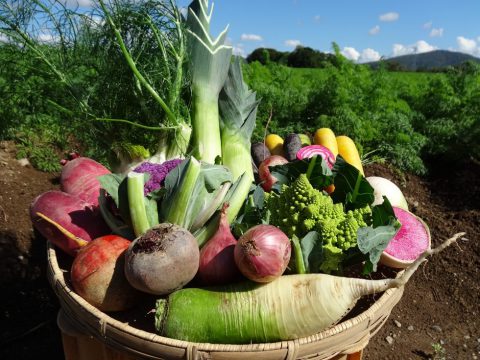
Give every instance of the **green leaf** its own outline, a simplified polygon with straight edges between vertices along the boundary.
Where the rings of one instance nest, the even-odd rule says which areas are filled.
[[[260,185],[254,186],[252,186],[243,207],[242,207],[241,211],[235,220],[232,224],[234,235],[238,237],[242,235],[250,228],[256,225],[260,224],[264,224],[269,223],[264,220],[263,208],[265,197],[265,193],[263,189]]]
[[[111,173],[113,174],[108,174],[98,177],[100,183],[102,188],[111,196],[114,201],[116,206],[119,211],[122,218],[126,223],[130,223],[130,212],[129,208],[128,199],[127,180],[126,175]]]
[[[293,253],[295,261],[295,269],[297,274],[306,274],[307,272],[304,259],[303,258],[303,254],[302,249],[300,243],[300,241],[296,235],[293,235],[293,236],[291,240],[293,245]]]
[[[319,190],[323,190],[323,188],[333,183],[333,174],[323,157],[319,156],[315,156],[311,158],[302,160],[295,160],[282,165],[270,166],[269,169],[272,175],[277,178],[277,182],[273,188],[278,191],[283,184],[289,184],[296,180],[300,175],[309,173],[309,180],[313,187]]]
[[[110,211],[110,207],[106,196],[106,192],[104,189],[100,189],[99,206],[102,216],[105,221],[113,232],[115,234],[127,239],[132,240],[136,237],[131,227],[126,224],[123,220],[116,216]]]
[[[384,200],[382,204],[379,204],[372,207],[372,225],[374,228],[383,225],[387,225],[391,223],[396,220],[396,217],[390,202],[384,195],[383,197]]]
[[[212,201],[216,201],[221,205],[223,201],[218,202],[217,194],[221,189],[221,185],[227,182],[232,182],[232,175],[226,167],[221,165],[213,165],[204,163],[200,163],[192,157],[183,162],[168,174],[165,180],[165,193],[160,210],[162,221],[169,221],[188,229],[194,224],[197,217],[202,214],[205,210],[210,208]]]
[[[371,262],[373,271],[376,271],[377,265],[381,255],[388,245],[391,239],[393,238],[400,227],[400,223],[395,220],[389,225],[377,226],[376,228],[370,227],[363,227],[358,229],[357,234],[357,242],[359,250],[364,254],[368,254],[370,262]]]
[[[105,189],[108,194],[112,197],[118,207],[120,207],[120,198],[118,188],[119,190],[120,185],[125,178],[125,175],[119,174],[110,173],[110,174],[103,175],[96,178],[100,181],[101,188]]]
[[[303,260],[305,267],[307,273],[316,273],[319,271],[323,258],[323,250],[322,248],[323,242],[319,234],[315,231],[311,231],[302,238],[300,242],[302,251]]]
[[[384,203],[372,207],[372,226],[358,229],[357,236],[358,249],[364,254],[368,256],[368,260],[365,264],[363,271],[364,274],[368,274],[376,270],[378,262],[382,253],[401,226],[396,217],[392,207],[388,199],[384,196]]]
[[[333,169],[335,190],[332,194],[333,201],[336,203],[343,203],[346,210],[351,210],[372,204],[374,200],[374,191],[372,187],[363,175],[353,166],[348,163],[338,154]]]

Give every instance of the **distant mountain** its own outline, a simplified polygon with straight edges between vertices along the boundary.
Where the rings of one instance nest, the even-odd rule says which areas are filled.
[[[471,61],[480,62],[480,58],[479,58],[463,53],[444,50],[434,50],[434,51],[417,54],[405,55],[382,60],[388,64],[390,68],[396,68],[399,70],[407,70],[411,71],[424,70],[431,70],[444,68],[448,66],[452,66],[459,65],[467,61]],[[367,63],[374,68],[379,66],[380,61]]]

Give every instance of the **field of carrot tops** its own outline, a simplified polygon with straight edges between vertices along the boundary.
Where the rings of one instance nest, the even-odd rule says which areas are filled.
[[[413,212],[425,220],[430,227],[434,246],[458,231],[467,232],[466,238],[439,255],[430,259],[414,276],[406,286],[403,297],[382,329],[377,333],[364,352],[364,359],[480,359],[480,334],[479,330],[480,296],[480,240],[478,233],[480,222],[480,164],[471,162],[453,172],[433,171],[428,178],[409,174],[402,175],[387,165],[372,164],[365,168],[366,175],[377,175],[392,179],[400,185]],[[58,188],[58,174],[41,172],[15,159],[15,144],[3,141],[0,145],[0,257],[0,265],[2,296],[0,302],[0,358],[20,360],[34,358],[63,359],[62,343],[56,320],[59,304],[46,279],[46,241],[33,230],[28,213],[28,207],[35,196],[44,191]]]

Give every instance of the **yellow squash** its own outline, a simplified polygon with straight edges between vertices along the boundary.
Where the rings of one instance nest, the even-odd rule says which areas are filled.
[[[339,151],[338,150],[337,142],[335,136],[334,132],[329,128],[320,128],[318,129],[317,129],[314,135],[314,144],[319,145],[321,145],[329,149],[333,154],[336,157]]]
[[[265,144],[266,146],[269,150],[272,155],[276,155],[285,156],[284,153],[283,145],[284,141],[283,138],[276,134],[270,134],[266,136],[265,140]]]
[[[361,161],[358,151],[355,144],[352,139],[345,135],[341,135],[336,137],[337,144],[338,148],[338,152],[347,162],[355,167],[360,171],[363,176],[364,174],[363,167]]]

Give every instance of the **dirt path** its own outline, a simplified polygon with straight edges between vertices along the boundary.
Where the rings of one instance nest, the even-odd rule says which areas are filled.
[[[480,165],[472,164],[455,173],[438,172],[432,179],[423,179],[409,175],[403,178],[387,167],[376,165],[365,168],[367,175],[380,175],[391,179],[401,186],[413,211],[430,225],[434,245],[459,231],[467,231],[468,240],[448,249],[438,257],[432,259],[416,273],[406,288],[403,298],[395,308],[386,324],[372,340],[364,352],[365,360],[390,359],[448,359],[480,359],[480,240],[478,233],[480,226]],[[21,165],[14,157],[14,149],[12,143],[0,143],[0,267],[2,296],[0,302],[0,358],[17,360],[37,358],[63,359],[63,350],[56,322],[58,302],[49,285],[45,275],[46,265],[45,240],[33,232],[27,209],[34,197],[46,190],[58,188],[57,175],[42,173]]]

